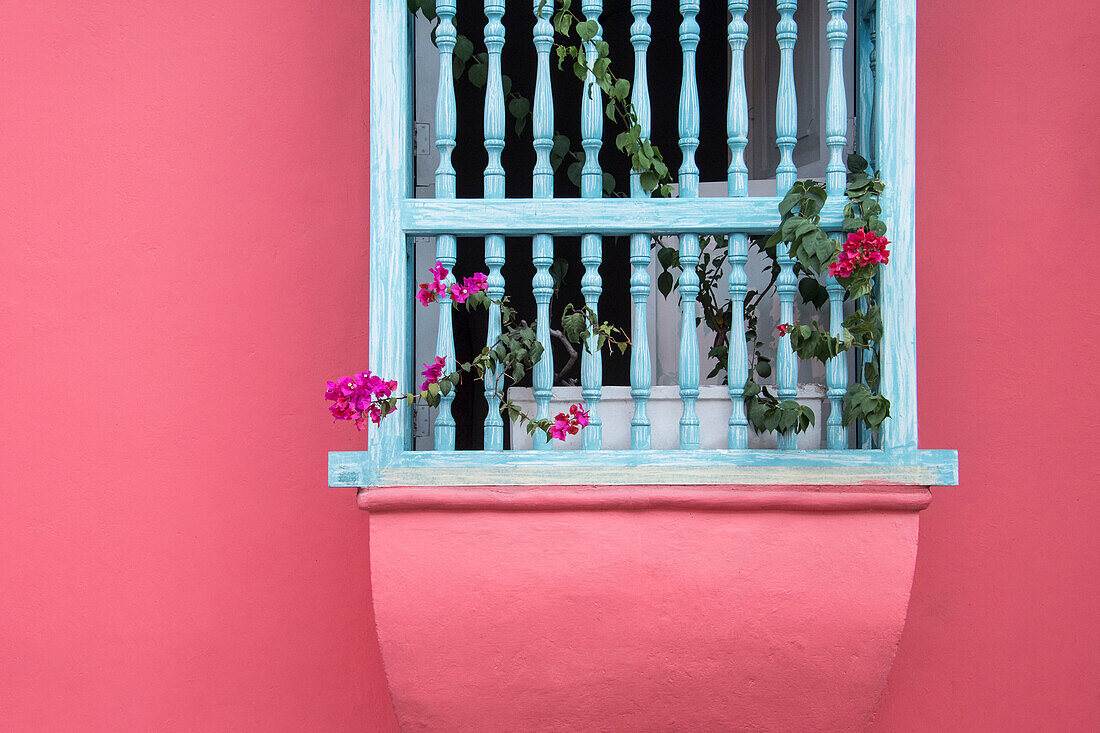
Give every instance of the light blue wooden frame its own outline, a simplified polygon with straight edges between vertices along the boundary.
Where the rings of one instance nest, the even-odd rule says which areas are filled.
[[[407,406],[370,431],[367,451],[337,451],[329,454],[329,484],[334,487],[595,484],[605,485],[862,484],[956,485],[958,480],[956,451],[917,449],[915,346],[915,0],[877,0],[876,108],[881,136],[873,155],[888,185],[885,204],[892,241],[890,266],[881,269],[885,334],[882,353],[882,391],[892,402],[892,416],[885,424],[881,450],[759,450],[416,452],[411,450],[411,423]],[[734,220],[738,231],[750,234],[771,232],[780,223],[776,197],[709,199],[586,199],[419,200],[412,198],[411,55],[393,51],[409,47],[410,26],[406,0],[371,0],[370,291],[369,369],[408,385],[413,376],[408,336],[412,324],[408,237],[441,235],[476,236],[504,232],[514,236],[600,234],[604,235],[708,233],[726,233]],[[826,229],[839,229],[841,201],[832,200],[821,216]]]

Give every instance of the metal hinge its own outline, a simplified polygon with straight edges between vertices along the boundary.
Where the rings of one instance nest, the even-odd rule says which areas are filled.
[[[429,409],[426,405],[414,404],[412,408],[413,424],[413,438],[425,438],[431,435],[431,430]]]
[[[429,138],[431,134],[431,125],[427,122],[414,122],[414,155],[417,157],[430,155],[432,142]]]

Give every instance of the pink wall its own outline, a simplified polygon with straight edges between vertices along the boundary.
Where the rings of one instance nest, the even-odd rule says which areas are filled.
[[[1100,729],[1100,534],[1100,439],[1096,277],[1100,259],[1091,237],[1074,222],[1100,167],[1095,117],[1100,105],[1099,3],[1077,0],[1037,10],[1033,3],[1016,0],[993,4],[979,0],[920,0],[918,32],[918,342],[922,448],[955,447],[960,451],[960,486],[938,490],[923,516],[910,613],[876,731],[1080,731]]]
[[[373,632],[368,582],[367,523],[350,493],[326,489],[326,450],[358,446],[357,436],[331,426],[318,388],[325,374],[351,369],[365,349],[366,139],[366,16],[362,2],[5,2],[1,14],[0,195],[3,225],[0,298],[4,495],[0,523],[0,731],[353,731],[391,715]]]
[[[366,522],[348,493],[325,489],[324,451],[357,446],[357,438],[325,418],[317,384],[326,375],[353,368],[364,349],[366,201],[365,1],[136,3],[109,0],[83,5],[56,1],[5,4],[0,15],[0,227],[0,424],[3,495],[0,541],[0,727],[4,731],[391,730],[393,725],[370,618]],[[1090,179],[1100,168],[1094,128],[1099,13],[1092,0],[1077,0],[1037,15],[1032,3],[922,0],[920,26],[920,346],[923,444],[961,450],[962,486],[940,490],[924,517],[911,612],[876,731],[1084,730],[1100,726],[1097,517],[1097,388],[1093,275],[1100,263],[1089,233]]]

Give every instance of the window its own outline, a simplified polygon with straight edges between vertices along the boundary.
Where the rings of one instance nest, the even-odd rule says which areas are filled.
[[[535,320],[550,321],[549,267],[564,252],[586,303],[621,314],[635,345],[620,362],[585,352],[580,357],[580,388],[555,386],[552,360],[537,366],[527,393],[541,417],[566,390],[578,392],[595,417],[578,450],[558,450],[540,441],[525,449],[489,400],[471,390],[433,415],[402,409],[371,432],[368,451],[330,454],[330,483],[335,486],[523,484],[828,484],[879,481],[927,485],[955,483],[957,460],[953,451],[918,451],[914,359],[914,4],[912,0],[775,2],[682,3],[620,2],[577,1],[577,12],[603,23],[619,73],[629,78],[632,59],[640,73],[634,74],[635,108],[672,169],[680,168],[677,197],[652,199],[635,186],[626,197],[605,196],[605,173],[628,179],[602,119],[603,101],[570,84],[574,107],[564,103],[550,48],[548,17],[554,3],[436,1],[440,22],[433,41],[410,20],[406,0],[371,0],[371,272],[370,369],[409,384],[416,369],[415,347],[454,358],[456,323],[449,309],[416,324],[412,283],[437,258],[451,269],[466,260],[488,268],[492,288],[526,299]],[[885,201],[893,243],[891,265],[881,270],[877,285],[883,310],[882,391],[891,401],[891,415],[877,440],[840,426],[839,400],[859,371],[858,356],[831,361],[820,392],[821,448],[782,434],[774,448],[755,448],[740,394],[749,356],[731,346],[729,386],[706,385],[706,354],[695,328],[697,285],[687,276],[667,302],[655,293],[653,239],[676,246],[685,264],[698,257],[701,236],[728,236],[733,273],[726,294],[737,307],[745,299],[749,236],[771,233],[780,224],[776,191],[785,192],[798,176],[825,177],[831,200],[822,213],[823,229],[837,232],[842,224],[843,152],[853,146],[871,156],[888,184]],[[484,35],[488,71],[483,98],[456,84],[452,51],[456,25],[462,21]],[[525,145],[509,133],[501,68],[536,99],[524,153],[505,164],[499,151]],[[548,164],[555,124],[569,127],[587,152],[579,195]],[[799,363],[782,341],[774,354],[779,397],[799,398]],[[672,335],[677,356],[674,385],[654,384],[653,362]],[[722,448],[708,448],[717,433],[699,421],[709,404],[706,393],[718,393],[726,413],[718,427]],[[417,94],[416,69],[436,68],[438,95]],[[781,319],[793,319],[795,288],[787,282],[775,300]],[[837,329],[844,312],[843,293],[832,292],[825,312]],[[470,110],[471,98],[484,105],[485,139],[470,145],[483,109]],[[675,393],[674,417],[657,397],[661,389]],[[616,390],[628,413],[610,409]],[[434,109],[434,147],[432,126],[416,122]],[[546,353],[561,361],[544,331]],[[484,338],[496,338],[492,314]]]

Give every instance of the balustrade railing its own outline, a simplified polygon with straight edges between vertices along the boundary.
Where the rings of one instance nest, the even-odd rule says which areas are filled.
[[[531,377],[535,418],[549,419],[555,392],[551,307],[556,236],[580,236],[581,291],[585,305],[597,314],[605,284],[600,270],[610,237],[629,237],[629,267],[629,287],[632,349],[629,359],[630,447],[641,452],[651,447],[653,363],[650,303],[654,237],[675,236],[681,270],[677,285],[680,308],[678,392],[680,398],[679,447],[689,451],[700,447],[700,421],[697,409],[701,380],[698,316],[700,236],[724,236],[728,251],[727,293],[730,303],[730,336],[724,364],[730,410],[726,431],[728,449],[746,449],[752,431],[743,398],[751,363],[745,314],[751,239],[779,225],[778,202],[800,175],[794,159],[799,129],[794,50],[799,37],[798,0],[777,0],[778,87],[775,99],[776,197],[749,196],[749,104],[746,50],[750,37],[749,0],[727,0],[729,75],[726,122],[728,159],[726,198],[700,198],[700,172],[696,160],[701,128],[697,59],[700,1],[680,0],[678,33],[682,70],[677,123],[681,158],[676,199],[653,199],[636,170],[631,172],[628,198],[606,198],[600,156],[604,135],[604,97],[592,68],[601,38],[602,0],[582,0],[578,7],[584,20],[595,24],[596,34],[582,45],[589,74],[581,85],[580,126],[583,155],[579,199],[555,198],[551,158],[556,130],[551,72],[554,1],[533,0],[534,91],[531,118],[534,158],[531,199],[506,199],[502,152],[505,146],[506,98],[501,59],[505,43],[505,0],[483,0],[484,42],[487,53],[483,124],[486,161],[482,199],[457,199],[453,155],[458,140],[454,66],[457,0],[437,0],[434,36],[439,68],[435,129],[438,154],[434,200],[407,199],[400,215],[405,234],[435,236],[437,260],[450,271],[455,267],[459,236],[483,236],[489,298],[498,302],[505,294],[506,235],[530,237],[536,336],[544,351]],[[855,106],[859,122],[853,144],[873,158],[877,139],[875,81],[875,3],[823,0],[827,11],[828,80],[824,114],[827,156],[825,183],[829,199],[820,223],[840,245],[849,124],[845,56],[849,35],[849,10],[855,11]],[[634,61],[630,101],[643,139],[650,139],[653,113],[647,69],[653,32],[651,0],[631,0],[629,35]],[[581,397],[591,419],[582,436],[585,451],[603,447],[603,363],[593,335],[580,357]],[[825,370],[828,450],[849,448],[849,431],[842,423],[842,401],[850,383],[847,357],[843,354],[828,361]],[[785,242],[776,249],[778,322],[794,322],[798,289],[795,260]],[[780,400],[798,400],[799,365],[788,334],[778,337],[774,388]],[[484,449],[502,451],[506,426],[498,391],[485,387]],[[454,451],[456,424],[453,392],[441,399],[434,427],[434,450]],[[436,350],[453,370],[456,361],[451,298],[441,295]],[[833,277],[823,274],[830,334],[840,337],[846,312],[844,288]],[[486,344],[492,348],[502,333],[501,306],[489,307]],[[778,434],[779,450],[799,448],[795,431]],[[531,447],[540,451],[556,447],[537,431]],[[870,352],[856,355],[858,380]],[[868,448],[871,442],[859,436],[857,443]]]

